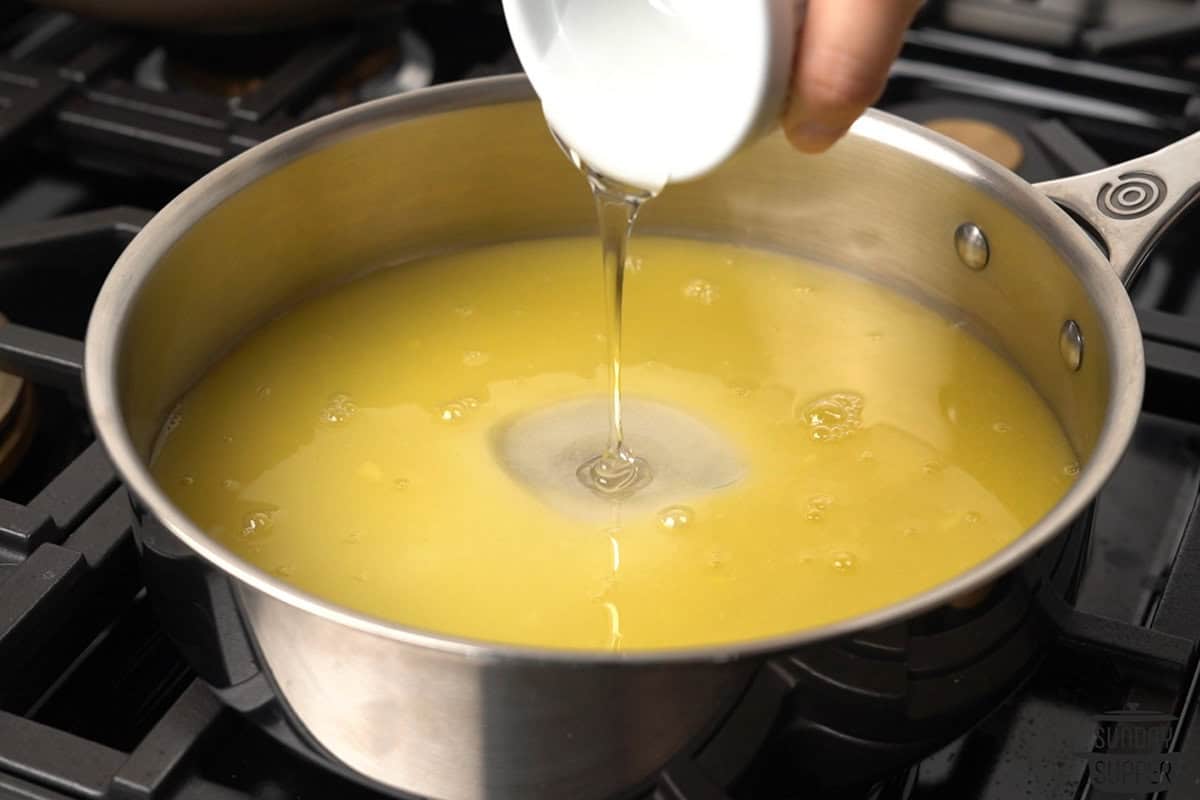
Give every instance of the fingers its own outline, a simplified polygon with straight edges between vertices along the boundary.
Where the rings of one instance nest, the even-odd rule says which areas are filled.
[[[806,152],[821,152],[836,142],[862,113],[882,95],[890,66],[900,51],[903,35],[922,0],[810,0],[797,49],[792,91],[784,117],[784,127],[789,139],[799,149]]]

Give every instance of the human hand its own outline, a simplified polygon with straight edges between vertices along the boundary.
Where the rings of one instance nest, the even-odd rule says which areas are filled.
[[[783,120],[784,129],[791,143],[802,152],[821,153],[835,143],[867,108],[879,99],[885,86],[890,66],[899,53],[904,33],[923,0],[809,0],[806,16],[797,45],[792,89]]]

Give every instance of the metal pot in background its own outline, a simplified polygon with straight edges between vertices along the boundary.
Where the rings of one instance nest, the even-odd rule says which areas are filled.
[[[779,135],[763,140],[702,181],[672,187],[646,211],[639,230],[691,235],[793,252],[923,294],[971,319],[1020,367],[1057,414],[1083,465],[1076,483],[1064,499],[1017,541],[954,580],[877,612],[770,640],[665,653],[585,654],[486,644],[419,632],[352,612],[300,591],[232,555],[177,510],[146,469],[153,443],[176,400],[229,346],[284,307],[367,268],[449,248],[590,231],[595,226],[586,185],[556,149],[525,79],[510,77],[454,85],[368,103],[291,130],[227,163],[183,193],[149,223],[117,262],[97,302],[86,341],[86,391],[98,434],[134,496],[147,583],[164,624],[188,659],[227,702],[253,717],[275,703],[289,718],[276,735],[347,768],[378,787],[440,798],[516,797],[600,798],[634,787],[690,743],[701,741],[745,690],[763,656],[850,635],[940,609],[1006,576],[1048,545],[1092,499],[1125,449],[1140,405],[1144,370],[1138,325],[1120,279],[1130,277],[1154,237],[1194,196],[1179,156],[1200,147],[1195,138],[1139,163],[1045,187],[1105,237],[1117,268],[1065,212],[1015,175],[946,139],[882,113],[867,114],[843,142],[823,157],[800,157]]]

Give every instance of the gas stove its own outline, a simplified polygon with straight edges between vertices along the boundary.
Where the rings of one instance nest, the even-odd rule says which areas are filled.
[[[269,708],[242,715],[227,708],[196,678],[157,623],[140,578],[125,490],[93,438],[80,391],[82,336],[95,293],[122,247],[170,197],[211,168],[279,131],[353,103],[442,82],[515,70],[498,3],[412,0],[317,28],[263,36],[218,37],[135,30],[10,2],[0,12],[0,334],[0,606],[0,797],[50,798],[371,798],[383,796],[309,751]],[[626,796],[662,800],[981,800],[1144,796],[1165,788],[1167,798],[1200,797],[1200,725],[1194,717],[1200,635],[1200,407],[1200,228],[1185,219],[1163,240],[1132,290],[1145,338],[1149,385],[1137,432],[1125,459],[1091,510],[1020,573],[938,612],[833,645],[814,646],[769,660],[711,736]],[[1150,151],[1200,127],[1200,12],[1176,0],[947,0],[925,4],[880,106],[974,146],[1034,182],[1080,172]]]

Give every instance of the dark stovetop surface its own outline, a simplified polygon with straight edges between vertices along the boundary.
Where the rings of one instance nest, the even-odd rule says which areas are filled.
[[[28,454],[0,489],[0,795],[33,798],[354,798],[373,794],[284,748],[221,704],[191,675],[155,621],[140,580],[124,490],[92,438],[80,392],[81,339],[91,301],[116,255],[143,223],[188,181],[275,132],[357,100],[472,75],[506,72],[514,66],[496,5],[428,0],[314,31],[233,42],[135,31],[11,3],[0,12],[0,310],[11,322],[0,327],[0,365],[32,380],[39,421]],[[1139,797],[1131,769],[1156,759],[1094,756],[1118,731],[1167,736],[1173,756],[1169,798],[1199,795],[1200,729],[1193,720],[1200,621],[1200,275],[1197,218],[1187,218],[1165,239],[1133,288],[1146,343],[1149,388],[1133,445],[1092,512],[1067,538],[1057,572],[1066,574],[1067,597],[1049,601],[1051,643],[1022,685],[966,734],[882,782],[833,794],[803,780],[804,751],[769,745],[737,781],[696,757],[669,766],[650,792],[661,798],[858,798],[938,800],[1083,798],[1102,787]],[[929,4],[897,67],[882,107],[923,122],[966,117],[993,122],[1020,142],[1022,175],[1037,181],[1144,153],[1200,127],[1200,13],[1184,2],[945,0]]]

